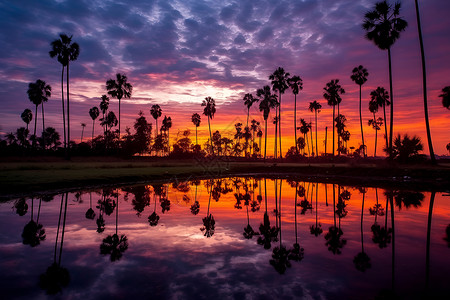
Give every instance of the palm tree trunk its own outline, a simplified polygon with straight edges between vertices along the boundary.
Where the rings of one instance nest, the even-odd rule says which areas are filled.
[[[198,145],[197,134],[197,126],[195,127],[196,131],[196,145]]]
[[[56,263],[56,255],[58,242],[58,238],[60,229],[61,218],[63,205],[64,201],[64,194],[62,194],[60,210],[58,222],[56,237],[54,253],[54,263]]]
[[[337,140],[338,149],[337,147],[338,156],[340,156],[340,135],[338,131],[337,133],[337,139],[338,141]],[[340,106],[338,102],[337,106],[338,110],[338,119],[340,119]],[[336,123],[336,126],[338,125],[337,121]],[[338,129],[336,128],[336,132]]]
[[[314,152],[314,146],[312,138],[313,138],[312,128],[311,127],[310,134],[311,149],[311,153],[313,157],[315,153]]]
[[[45,117],[44,112],[44,100],[41,105],[43,106],[41,106],[42,114],[42,122],[43,126],[42,135],[43,146],[44,150],[46,149],[45,138],[45,133],[44,135],[45,129],[45,120],[44,115]]]
[[[436,161],[433,149],[431,134],[429,122],[428,110],[427,99],[427,88],[426,69],[425,56],[423,42],[421,27],[420,18],[419,8],[417,0],[415,0],[415,6],[416,10],[417,22],[419,38],[421,54],[422,67],[423,87],[424,107],[425,119],[427,135],[428,144],[429,148],[430,156],[432,163],[435,165]]]
[[[33,143],[34,143],[34,146],[36,146],[36,131],[37,125],[38,109],[38,105],[36,105],[35,116],[35,121],[34,132],[33,136],[34,134],[34,139],[35,139]]]
[[[333,123],[332,127],[333,131],[332,146],[332,155],[334,158],[335,148],[335,124],[334,126],[335,120],[335,105],[333,105]]]
[[[325,143],[324,148],[325,148],[324,150],[325,158],[327,154],[327,127],[325,127],[325,141],[324,145]]]
[[[333,191],[333,211],[334,223],[334,227],[336,227],[336,219],[335,204],[335,186],[333,183],[332,187]]]
[[[92,142],[93,144],[94,132],[95,120],[93,120],[92,136]]]
[[[435,196],[435,191],[432,191],[431,193],[429,207],[428,219],[427,228],[427,233],[426,254],[426,290],[428,290],[429,283],[429,279],[430,259],[430,249],[431,233],[432,215],[434,202]]]
[[[116,211],[116,224],[115,228],[116,230],[116,237],[118,234],[118,217],[119,205],[118,192],[117,190],[116,202],[117,200]]]
[[[282,156],[282,146],[281,139],[282,141],[281,134],[281,90],[279,93],[279,102],[280,100],[279,107],[279,121],[278,119],[279,123],[279,127],[278,125],[279,131],[279,142],[280,156],[279,156],[281,160]]]
[[[388,129],[386,128],[388,128],[387,124],[386,113],[385,104],[383,104],[384,121],[385,129],[385,138],[386,144],[386,148],[387,150],[389,146],[388,137],[389,139],[387,131]]]
[[[360,228],[361,234],[361,243],[362,251],[364,254],[364,250],[363,235],[363,223],[364,207],[365,193],[363,193],[362,203],[361,214],[361,224]]]
[[[62,95],[61,93],[62,99],[62,110],[63,122],[63,126],[64,146],[65,151],[66,149],[67,140],[66,137],[66,128],[65,115],[64,98],[64,65],[62,66],[61,81],[61,89]]]
[[[66,158],[69,159],[70,159],[70,119],[69,94],[69,62],[68,62],[66,71],[67,71],[66,79],[67,81],[67,85],[66,83],[67,89],[67,151]]]
[[[279,109],[275,108],[276,115],[275,118],[276,122],[275,123],[275,135],[274,140],[275,138],[274,151],[274,157],[276,160],[277,156],[277,145],[278,129],[278,121],[279,123],[278,114],[278,110]]]
[[[389,153],[389,157],[392,158],[392,151],[393,131],[393,120],[394,108],[393,110],[394,102],[392,76],[392,70],[391,57],[390,48],[388,48],[388,53],[389,69],[389,73],[390,93],[391,98],[390,111],[390,127],[389,132],[390,130],[389,139],[389,149],[388,147]]]
[[[121,98],[118,98],[119,104],[119,118],[118,122],[119,128],[118,127],[119,131],[119,141],[120,139],[120,135],[121,129],[120,131],[121,125]]]
[[[211,153],[214,157],[214,150],[212,140],[212,136],[210,124],[210,118],[208,115],[208,122],[210,137],[210,139]]]
[[[61,241],[60,250],[58,266],[59,265],[61,264],[62,252],[64,239],[65,227],[66,219],[67,207],[68,197],[68,193],[66,193],[65,201],[65,205],[63,221],[63,226],[61,236]]]
[[[318,140],[317,133],[318,135],[317,126],[317,110],[315,110],[315,127],[316,131],[315,129],[316,133],[316,148],[317,156],[319,155],[318,146]]]
[[[374,153],[374,157],[376,157],[377,143],[377,133],[378,131],[377,126],[378,126],[377,124],[375,112],[374,111],[373,116],[375,123],[375,142]]]
[[[266,156],[267,144],[267,118],[265,121],[265,143],[264,156],[264,160],[266,160]]]
[[[294,129],[295,145],[297,153],[299,153],[297,138],[297,134],[296,117],[296,94],[294,94]]]
[[[359,99],[360,97],[359,106],[360,122],[361,134],[362,142],[364,158],[366,157],[366,153],[364,141],[363,129],[362,120],[361,103],[361,99],[362,95],[361,91],[362,87],[363,86],[359,85],[360,89],[359,90]]]

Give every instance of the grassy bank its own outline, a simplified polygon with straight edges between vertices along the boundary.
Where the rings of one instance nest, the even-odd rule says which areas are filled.
[[[309,164],[305,163],[229,161],[221,160],[172,160],[144,158],[125,160],[110,158],[75,158],[71,161],[54,158],[45,158],[37,160],[30,159],[26,161],[14,160],[0,162],[0,198],[4,199],[47,191],[53,191],[118,184],[131,184],[136,182],[178,180],[183,180],[195,177],[202,178],[207,178],[234,175],[254,175],[270,177],[285,177],[316,181],[338,183],[352,185],[360,185],[442,191],[448,190],[450,183],[450,165],[433,166],[429,165],[416,165],[410,166],[400,165],[394,166],[384,163],[341,163],[337,164],[327,163],[321,163]]]

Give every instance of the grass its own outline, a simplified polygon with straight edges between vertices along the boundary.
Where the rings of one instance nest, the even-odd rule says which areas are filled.
[[[446,190],[450,185],[450,165],[433,166],[426,164],[408,166],[402,165],[393,166],[385,163],[364,162],[357,164],[353,162],[335,163],[310,163],[233,161],[229,162],[218,160],[205,161],[140,158],[125,160],[108,157],[106,158],[73,158],[70,162],[59,158],[45,158],[43,162],[38,158],[30,159],[23,161],[18,160],[0,161],[0,199],[4,199],[48,191],[56,191],[72,189],[89,186],[91,187],[118,184],[130,184],[138,182],[161,180],[165,181],[176,178],[202,177],[201,178],[232,175],[254,175],[270,177],[286,177],[317,181],[356,185],[399,187],[427,190]]]

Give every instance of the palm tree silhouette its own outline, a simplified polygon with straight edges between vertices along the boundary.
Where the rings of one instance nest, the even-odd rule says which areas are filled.
[[[89,114],[93,122],[92,133],[92,142],[93,144],[94,136],[94,130],[95,120],[98,118],[99,114],[99,110],[98,108],[94,106],[89,110]]]
[[[367,157],[366,153],[364,140],[363,129],[362,121],[361,102],[362,98],[361,94],[362,86],[367,80],[367,76],[369,75],[366,68],[365,68],[361,65],[357,66],[359,67],[355,67],[352,71],[351,79],[357,84],[359,85],[359,100],[360,98],[359,104],[360,124],[361,132],[362,144],[364,153],[364,157]]]
[[[254,103],[259,101],[259,98],[254,98],[252,94],[251,93],[247,93],[247,95],[246,93],[243,99],[244,103],[244,104],[247,108],[247,121],[246,125],[248,128],[249,116],[249,111],[251,107],[253,104]]]
[[[310,233],[316,236],[317,238],[321,233],[322,235],[323,229],[321,228],[321,224],[318,221],[318,189],[319,185],[320,184],[316,183],[316,195],[315,213],[316,211],[315,218],[315,225],[311,225],[310,228]]]
[[[41,204],[42,199],[40,199],[39,204],[38,212],[36,221],[34,221],[34,198],[32,198],[31,217],[30,222],[28,222],[25,226],[23,230],[22,236],[24,245],[30,245],[31,247],[35,247],[41,244],[40,243],[40,242],[45,240],[46,236],[45,229],[44,229],[42,224],[39,224],[39,220]]]
[[[210,141],[211,153],[214,157],[214,150],[213,145],[211,128],[210,123],[210,119],[212,119],[213,118],[216,111],[215,102],[215,100],[211,97],[207,96],[203,101],[201,105],[205,107],[203,113],[208,119],[208,124],[210,136]]]
[[[364,250],[363,233],[363,222],[364,208],[364,204],[366,189],[364,188],[360,188],[360,192],[361,192],[363,196],[362,200],[361,215],[361,227],[360,225],[361,233],[361,252],[356,255],[353,261],[355,265],[356,269],[363,272],[371,267],[370,258],[365,252]]]
[[[427,93],[427,87],[426,68],[424,48],[422,34],[420,16],[418,1],[415,0],[415,4],[417,23],[418,32],[421,54],[422,70],[423,86],[424,108],[424,114],[426,126],[428,144],[429,148],[430,156],[432,163],[435,165],[436,161],[433,149],[431,134],[429,122],[428,110]]]
[[[61,203],[59,215],[58,222],[55,245],[54,251],[53,262],[51,266],[47,268],[46,272],[40,275],[39,280],[39,286],[46,291],[47,294],[52,295],[56,294],[62,291],[62,288],[67,286],[70,282],[70,275],[67,269],[62,267],[61,266],[62,255],[64,239],[65,227],[67,211],[68,193],[66,193],[61,195]],[[57,253],[59,238],[59,233],[61,232],[61,238],[58,258]],[[61,231],[61,219],[63,208],[63,204],[64,206],[63,226]]]
[[[279,97],[278,116],[277,120],[279,133],[279,140],[280,158],[282,158],[281,127],[281,94],[284,94],[285,90],[289,88],[288,84],[288,80],[290,75],[290,73],[284,71],[284,69],[280,67],[279,67],[269,76],[269,80],[271,80],[272,87],[273,91],[278,91],[279,93]]]
[[[373,127],[372,128],[375,130],[375,134],[374,153],[374,157],[376,157],[377,143],[377,133],[379,129],[380,131],[382,124],[383,126],[383,120],[380,116],[377,120],[376,115],[377,110],[378,112],[378,105],[376,101],[371,100],[369,103],[369,111],[373,113],[373,118],[368,120],[368,125]]]
[[[333,191],[333,208],[334,226],[330,227],[328,232],[325,234],[325,238],[327,242],[325,244],[328,248],[328,250],[332,252],[334,254],[341,254],[341,250],[344,246],[346,244],[346,240],[341,238],[343,234],[343,232],[340,227],[340,216],[339,219],[339,227],[336,226],[336,215],[338,211],[338,210],[335,209],[336,205],[335,204],[335,186],[334,183],[332,187]],[[338,193],[340,192],[340,188],[338,185]]]
[[[303,135],[305,140],[308,147],[308,153],[310,153],[308,140],[308,136],[307,135],[311,128],[311,123],[307,123],[302,117],[300,120],[301,126],[296,129],[299,129],[300,131]]]
[[[101,111],[102,111],[102,119],[105,119],[105,116],[108,110],[109,106],[109,97],[106,96],[108,95],[102,95],[101,97],[101,101],[99,106]],[[104,137],[106,140],[106,129],[104,125]]]
[[[389,93],[382,87],[376,87],[378,88],[370,93],[371,97],[369,104],[369,106],[371,101],[377,103],[378,107],[383,107],[384,118],[385,124],[385,130],[386,150],[389,146],[387,130],[386,117],[386,106],[388,106],[392,103],[389,100]],[[373,111],[373,106],[372,109]]]
[[[314,110],[315,116],[315,123],[316,143],[316,147],[317,157],[319,152],[318,150],[317,133],[317,114],[320,113],[322,106],[320,103],[315,100],[312,102],[310,102],[309,109],[312,113]],[[312,141],[311,142],[312,144]]]
[[[168,152],[170,155],[169,131],[172,126],[172,120],[170,116],[169,117],[165,116],[162,122],[161,131],[167,132],[167,144]]]
[[[61,76],[62,104],[64,136],[64,148],[69,147],[70,139],[70,124],[69,91],[69,65],[70,61],[74,61],[78,58],[80,51],[80,47],[76,42],[72,43],[72,36],[68,37],[65,33],[60,34],[60,39],[54,40],[51,44],[52,49],[49,53],[51,58],[57,57],[58,62],[60,62],[62,66],[62,71]],[[66,123],[65,119],[64,98],[64,68],[66,68],[67,102],[67,139],[66,136]],[[66,157],[68,157],[68,153],[66,151]]]
[[[247,225],[244,229],[244,230],[243,234],[244,238],[248,239],[252,239],[254,235],[259,235],[259,233],[254,231],[252,227],[249,222],[249,211],[248,206],[249,208],[249,202],[247,201],[245,202],[247,217]]]
[[[295,186],[295,195],[294,204],[295,234],[295,242],[292,249],[290,249],[290,252],[287,259],[292,260],[299,262],[304,258],[304,248],[299,246],[301,245],[298,243],[297,218],[297,203],[298,189],[299,183],[300,182],[296,181],[294,182]]]
[[[30,101],[36,106],[35,115],[35,119],[34,136],[36,136],[37,118],[37,112],[38,106],[42,104],[43,129],[41,130],[43,131],[45,130],[44,121],[44,114],[43,103],[48,101],[48,97],[52,96],[51,95],[51,86],[46,84],[46,82],[39,79],[34,83],[29,83],[29,87],[27,91],[28,96]]]
[[[86,126],[86,123],[81,123],[82,130],[81,137],[81,144],[83,140],[84,130]]]
[[[120,123],[121,115],[121,100],[122,98],[127,99],[125,98],[130,98],[132,93],[132,86],[131,84],[127,82],[127,76],[124,74],[117,73],[116,75],[116,79],[109,79],[106,83],[106,89],[108,90],[108,94],[112,97],[118,99],[119,103],[119,119],[118,117],[119,125],[119,140],[120,138],[120,131],[121,125],[120,127],[121,121]]]
[[[93,209],[92,208],[92,194],[90,191],[89,195],[90,199],[89,205],[90,203],[89,209],[86,211],[85,216],[88,219],[92,220],[94,219],[96,214],[95,213]]]
[[[209,195],[207,213],[206,217],[202,219],[203,225],[203,227],[199,229],[205,234],[203,235],[207,237],[208,238],[209,238],[213,236],[215,232],[215,221],[213,215],[209,213],[210,209],[210,204],[212,195],[212,191],[214,187],[214,181],[210,178],[209,183],[210,188]]]
[[[390,156],[391,156],[391,152],[393,137],[393,90],[392,77],[391,54],[391,47],[400,36],[400,32],[404,31],[409,24],[399,16],[400,13],[401,3],[397,1],[393,7],[385,1],[380,2],[376,2],[374,10],[367,12],[364,17],[364,22],[362,26],[366,33],[365,37],[369,40],[373,41],[378,48],[382,50],[387,50],[388,54],[390,91],[391,98],[390,121],[390,126],[389,143],[388,147]]]
[[[200,125],[201,121],[201,117],[198,113],[194,113],[191,118],[192,122],[195,126],[196,134],[196,145],[198,145],[197,134],[197,129]]]
[[[21,119],[26,123],[26,128],[28,132],[28,127],[30,122],[32,121],[33,115],[30,109],[29,110],[28,108],[24,110],[21,115]]]
[[[442,89],[442,94],[441,94],[438,96],[442,98],[442,104],[444,108],[450,109],[450,86],[447,86]]]
[[[297,154],[299,151],[297,143],[297,136],[296,127],[297,129],[296,120],[297,120],[296,116],[297,106],[297,102],[296,98],[299,91],[303,89],[303,82],[302,80],[299,76],[295,75],[288,79],[287,83],[292,90],[292,92],[294,95],[294,135]]]
[[[333,140],[332,151],[332,155],[334,158],[335,152],[335,122],[335,106],[339,104],[342,100],[341,96],[340,95],[345,93],[345,91],[341,86],[339,83],[339,79],[329,81],[324,88],[323,88],[325,92],[324,92],[323,96],[325,100],[327,100],[328,105],[333,107],[333,137],[332,142]]]
[[[265,211],[263,221],[264,222],[260,224],[259,229],[260,235],[257,240],[258,245],[263,245],[264,249],[270,249],[271,247],[271,243],[274,242],[278,241],[278,228],[274,226],[270,227],[270,221],[268,213],[267,198],[267,185],[266,178],[264,178],[265,202]]]
[[[267,141],[267,122],[270,112],[271,109],[275,108],[278,104],[277,97],[276,95],[271,93],[270,88],[270,87],[266,85],[262,88],[257,90],[257,96],[261,98],[262,97],[259,107],[260,112],[263,112],[263,117],[265,121],[265,140],[264,155],[264,159],[266,159]],[[274,153],[275,157],[276,157],[276,152]]]
[[[127,237],[122,234],[119,238],[118,231],[118,215],[119,207],[118,192],[113,193],[116,197],[116,223],[115,234],[109,235],[105,238],[100,246],[100,253],[103,255],[110,255],[110,261],[113,262],[121,259],[122,255],[128,248],[128,241]]]

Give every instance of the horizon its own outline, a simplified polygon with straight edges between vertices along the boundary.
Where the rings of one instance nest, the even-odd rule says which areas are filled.
[[[166,115],[172,117],[171,146],[177,131],[191,129],[191,139],[195,140],[195,128],[191,121],[192,113],[200,113],[203,122],[199,128],[199,145],[209,138],[206,117],[202,113],[201,101],[208,95],[215,99],[217,111],[211,123],[211,131],[219,130],[224,137],[227,131],[234,132],[234,123],[239,122],[245,124],[247,111],[242,99],[245,93],[255,94],[257,88],[270,84],[268,77],[276,68],[282,67],[292,75],[299,75],[303,80],[303,89],[297,96],[297,118],[314,121],[314,114],[308,111],[309,102],[316,100],[322,104],[322,111],[318,116],[319,152],[323,152],[324,126],[331,127],[331,109],[323,98],[323,86],[332,79],[339,79],[346,92],[342,98],[341,111],[347,118],[348,129],[351,133],[349,145],[357,148],[361,142],[359,126],[359,88],[350,78],[352,68],[362,64],[369,72],[368,80],[362,87],[362,105],[364,134],[368,157],[373,155],[374,130],[366,124],[372,116],[367,107],[370,92],[378,86],[389,88],[387,54],[364,37],[365,31],[361,28],[365,12],[372,9],[376,1],[362,1],[356,5],[353,1],[341,0],[327,6],[327,1],[278,2],[276,6],[267,2],[235,1],[141,2],[126,6],[112,1],[107,3],[55,1],[20,3],[2,3],[0,15],[2,49],[0,64],[2,110],[0,112],[0,137],[25,125],[19,116],[26,107],[32,110],[34,123],[34,106],[27,97],[27,84],[40,78],[52,86],[52,96],[45,105],[46,127],[55,127],[62,137],[61,98],[60,82],[61,64],[49,57],[50,43],[62,33],[73,35],[73,41],[80,45],[80,55],[70,66],[71,140],[80,141],[82,123],[86,123],[85,136],[89,141],[92,123],[88,110],[99,104],[101,95],[107,94],[105,83],[117,73],[125,74],[133,87],[132,99],[121,99],[122,134],[126,126],[132,128],[139,111],[143,111],[149,123],[156,124],[148,111],[154,103],[162,107],[162,119]],[[424,122],[420,52],[413,1],[403,1],[400,15],[410,24],[392,47],[394,98],[394,135],[407,133],[421,137],[425,154],[429,155]],[[450,21],[446,16],[450,3],[433,0],[420,3],[422,27],[427,65],[428,102],[432,140],[436,155],[449,155],[445,147],[450,139],[448,132],[449,111],[443,107],[438,96],[443,88],[449,85],[450,60],[446,59],[450,49]],[[293,146],[293,95],[289,88],[282,96],[283,158],[289,146]],[[255,103],[250,110],[250,118],[265,123]],[[273,154],[273,126],[268,124],[268,154]],[[384,127],[378,135],[377,155],[382,154]],[[110,99],[110,109],[118,114],[118,100]],[[331,153],[331,133],[329,129],[327,152]],[[102,132],[97,118],[96,135]],[[39,108],[38,131],[41,113]]]

